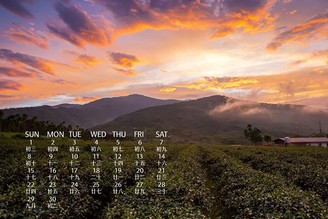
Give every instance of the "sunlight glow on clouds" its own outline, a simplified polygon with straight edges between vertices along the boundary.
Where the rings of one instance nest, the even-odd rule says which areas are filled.
[[[328,1],[256,0],[249,1],[239,0],[149,0],[145,1],[133,0],[110,1],[104,0],[78,1],[37,1],[24,0],[20,1],[0,1],[1,42],[0,55],[0,107],[45,104],[68,102],[83,103],[106,97],[138,93],[152,97],[186,99],[218,94],[265,102],[298,102],[310,105],[320,105],[324,98],[328,99],[327,83],[328,45]]]

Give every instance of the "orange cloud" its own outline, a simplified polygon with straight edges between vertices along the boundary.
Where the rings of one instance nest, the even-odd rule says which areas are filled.
[[[50,79],[52,80],[47,79],[46,81],[48,81],[52,83],[61,85],[65,85],[68,86],[66,85],[75,86],[79,86],[80,84],[76,82],[66,80],[59,78],[55,79]],[[44,80],[43,78],[42,80]]]
[[[218,39],[223,38],[236,32],[236,27],[228,26],[224,26],[216,28],[216,30],[211,39]]]
[[[0,67],[0,76],[2,75],[10,77],[27,77],[32,78],[36,76],[36,73],[29,71],[31,70],[25,69],[25,71],[20,70],[12,68],[4,67]]]
[[[140,62],[140,61],[136,56],[122,53],[114,52],[110,52],[109,55],[113,63],[122,67],[130,69],[134,67],[135,64]]]
[[[0,83],[0,90],[19,90],[22,86],[21,84],[13,81],[7,80],[1,80]]]
[[[9,99],[14,98],[14,96],[8,95],[2,95],[1,93],[0,98],[1,99]]]
[[[313,39],[318,39],[327,37],[328,21],[328,13],[324,13],[326,14],[320,14],[309,20],[304,23],[297,25],[294,27],[276,36],[271,43],[267,45],[267,49],[270,50],[275,50],[280,47],[284,44],[292,42],[302,42],[306,40]]]
[[[171,93],[175,91],[177,89],[173,87],[167,87],[169,88],[164,88],[160,89],[160,92],[165,93]]]
[[[100,62],[96,57],[84,54],[81,55],[80,54],[76,60],[76,62],[79,62],[84,64],[88,66],[94,66],[100,63]]]
[[[109,52],[109,56],[113,64],[120,66],[121,68],[114,67],[113,69],[120,73],[131,76],[136,75],[136,72],[132,69],[135,65],[136,64],[140,62],[140,61],[136,56],[122,53],[114,52]]]
[[[321,58],[327,59],[327,65],[328,63],[328,49],[323,50],[314,51],[305,59],[297,60],[291,63],[291,65],[298,65],[306,62],[310,60],[317,59],[323,59]]]
[[[199,80],[186,83],[172,84],[171,87],[176,87],[178,92],[180,88],[184,88],[201,91],[214,91],[229,95],[230,94],[242,96],[246,98],[252,98],[250,99],[266,102],[284,102],[288,100],[294,100],[319,97],[328,96],[328,68],[320,68],[318,69],[306,69],[295,72],[273,75],[252,76],[238,77],[224,77],[220,78],[216,77],[206,77]]]
[[[4,49],[0,49],[0,59],[2,59],[10,62],[16,65],[16,64],[20,65],[21,64],[31,67],[40,71],[48,74],[55,75],[55,71],[51,65],[53,62],[47,60],[42,58],[29,55],[20,53],[16,53],[10,50]]]
[[[126,69],[116,68],[112,68],[115,70],[120,73],[131,76],[136,75],[136,72],[134,70],[130,69]]]
[[[80,96],[82,97],[77,97],[75,98],[75,102],[86,103],[94,101],[100,98],[98,97],[92,97]]]
[[[27,28],[22,25],[17,23],[13,23],[13,27],[12,27],[8,30],[6,32],[10,39],[17,41],[23,44],[32,44],[41,48],[46,49],[48,48],[49,44],[49,40],[45,37],[41,35],[36,31],[35,32],[34,28]]]
[[[326,50],[321,50],[315,51],[312,53],[312,57],[327,57],[328,59],[328,49],[324,49]]]
[[[55,75],[56,74],[55,70],[52,66],[62,66],[67,67],[73,69],[77,69],[67,64],[60,63],[42,58],[40,57],[29,55],[24,53],[14,52],[12,50],[4,49],[0,49],[0,59],[7,61],[13,64],[16,68],[21,69],[24,67],[24,69],[28,69],[29,72],[33,72],[44,73],[51,75]]]
[[[190,89],[201,90],[219,90],[221,91],[225,89],[237,88],[241,87],[250,86],[260,83],[257,78],[253,77],[237,78],[225,77],[221,78],[211,77],[206,77],[198,81],[197,81],[185,84],[177,85],[179,86],[186,87]]]
[[[124,34],[138,32],[147,29],[153,29],[157,30],[162,29],[198,29],[203,30],[213,28],[214,32],[211,39],[221,38],[236,32],[260,32],[269,30],[275,27],[274,22],[276,17],[271,15],[270,11],[277,0],[267,0],[237,1],[233,0],[217,1],[203,0],[177,1],[165,0],[161,1],[155,0],[144,1],[131,0],[127,1],[111,2],[104,0],[94,0],[108,9],[114,16],[115,31],[111,33],[117,37]]]

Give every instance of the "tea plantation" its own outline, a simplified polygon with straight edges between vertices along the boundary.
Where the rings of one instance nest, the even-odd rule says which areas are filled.
[[[30,210],[26,209],[27,196],[25,192],[27,187],[26,148],[30,140],[22,138],[19,134],[0,133],[0,218],[328,218],[328,148],[314,147],[227,146],[208,144],[166,142],[167,151],[165,159],[167,163],[165,175],[166,194],[156,194],[158,184],[156,180],[158,155],[156,151],[157,141],[145,141],[141,144],[145,147],[144,158],[146,163],[143,184],[146,193],[142,195],[135,195],[136,181],[134,175],[136,171],[135,162],[136,158],[135,147],[138,141],[122,141],[124,149],[123,156],[124,162],[122,184],[124,194],[113,194],[114,181],[113,176],[113,169],[114,155],[113,148],[115,141],[98,140],[101,147],[101,174],[100,183],[102,190],[102,194],[94,195],[90,193],[92,169],[92,151],[93,141],[77,140],[77,144],[81,149],[79,156],[80,165],[78,173],[80,177],[79,188],[82,193],[73,195],[68,193],[71,184],[69,163],[72,158],[68,148],[72,143],[72,139],[65,138],[55,141],[60,151],[53,153],[56,159],[59,179],[58,186],[59,192],[57,200],[59,208],[52,210],[47,209],[48,168],[49,155],[47,148],[51,143],[49,139],[41,138],[32,143],[37,146],[35,155],[37,175],[36,186],[38,193],[35,200],[37,208]]]

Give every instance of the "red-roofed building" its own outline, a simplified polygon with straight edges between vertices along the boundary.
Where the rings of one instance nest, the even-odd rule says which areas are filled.
[[[289,145],[287,144],[296,145],[303,145],[316,146],[320,146],[327,147],[328,143],[328,138],[326,137],[311,137],[293,138],[286,137],[284,138],[275,139],[274,142],[276,144],[282,144]]]

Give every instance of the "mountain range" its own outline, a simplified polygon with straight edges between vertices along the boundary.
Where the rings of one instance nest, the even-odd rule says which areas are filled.
[[[173,138],[201,140],[211,140],[219,141],[223,143],[239,143],[244,141],[243,132],[248,124],[258,127],[263,133],[275,137],[293,136],[302,135],[310,135],[314,133],[319,133],[319,121],[323,128],[328,128],[328,113],[326,110],[300,105],[259,103],[250,101],[239,100],[223,96],[212,96],[194,100],[181,102],[168,105],[152,107],[140,110],[127,115],[122,116],[108,123],[97,126],[92,129],[111,131],[109,130],[149,130],[148,133],[154,133],[153,130],[168,130]]]
[[[29,117],[36,116],[40,120],[48,120],[57,123],[64,121],[67,124],[75,125],[93,130],[102,130],[106,131],[119,130],[124,130],[128,131],[137,130],[145,130],[148,134],[153,133],[157,130],[165,130],[169,131],[171,138],[177,139],[204,140],[220,141],[222,143],[239,143],[244,141],[243,132],[248,124],[258,127],[263,133],[275,137],[293,136],[302,135],[310,135],[314,133],[319,133],[319,122],[324,132],[328,127],[328,111],[321,108],[310,107],[302,105],[260,103],[249,101],[241,100],[219,95],[192,100],[185,101],[171,100],[161,100],[139,95],[131,95],[127,96],[101,99],[83,105],[73,104],[63,104],[55,106],[47,106],[7,109],[4,110],[5,115],[26,113]]]
[[[75,104],[62,104],[54,106],[49,106],[47,105],[34,107],[12,108],[3,110],[5,117],[14,114],[25,114],[31,117],[37,117],[38,120],[43,121],[49,121],[58,124],[64,121],[68,125],[78,126],[84,128],[89,128],[112,120],[118,117],[135,111],[141,109],[154,106],[158,106],[170,104],[179,102],[176,100],[161,100],[140,95],[134,95],[100,99],[83,105]]]

